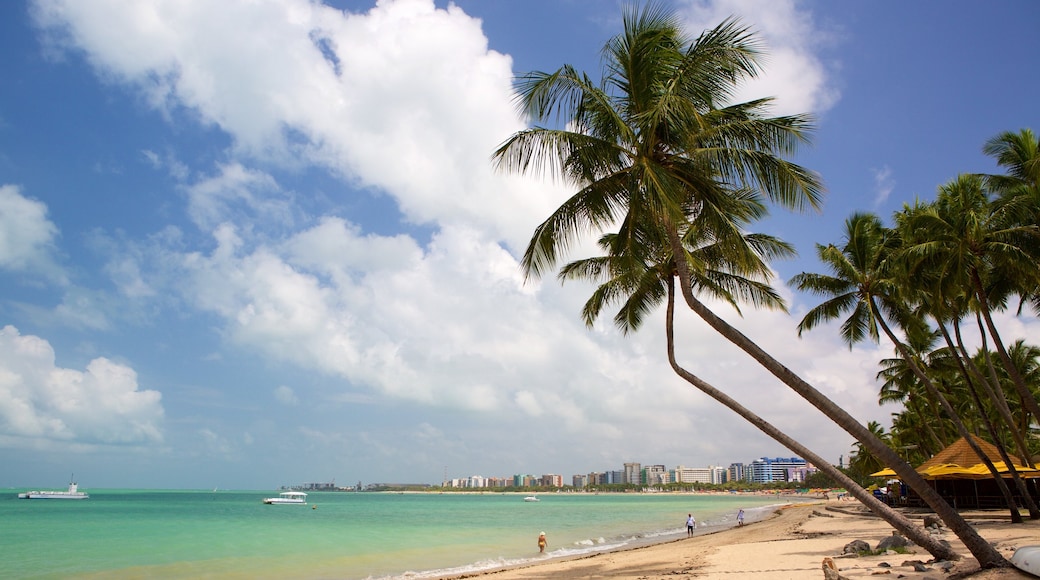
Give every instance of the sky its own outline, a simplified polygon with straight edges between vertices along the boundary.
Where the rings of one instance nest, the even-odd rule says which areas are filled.
[[[83,488],[269,489],[304,482],[440,482],[446,477],[576,474],[619,469],[624,462],[702,467],[792,454],[672,374],[665,355],[663,311],[655,312],[637,333],[622,336],[607,317],[591,329],[579,317],[591,285],[524,278],[517,264],[535,227],[571,193],[564,184],[493,170],[490,152],[526,124],[513,105],[512,80],[518,74],[570,64],[600,79],[600,48],[620,29],[621,4],[612,1],[350,0],[40,0],[0,5],[0,487],[63,486],[72,473]],[[800,271],[821,272],[813,244],[840,243],[843,221],[854,211],[875,211],[886,220],[905,203],[934,197],[936,187],[965,172],[1000,172],[980,148],[1003,130],[1038,129],[1034,41],[1040,8],[1033,0],[879,2],[677,0],[669,2],[693,36],[732,14],[754,29],[766,52],[763,76],[742,87],[738,98],[776,97],[774,113],[811,113],[817,120],[812,142],[793,159],[820,174],[828,192],[820,213],[794,213],[778,208],[754,228],[792,242],[800,256],[772,265],[790,312],[715,310],[861,421],[888,424],[897,407],[878,405],[877,361],[893,355],[890,345],[843,345],[833,325],[798,336],[795,325],[819,299],[792,291],[785,282]],[[679,361],[830,461],[846,461],[855,441],[686,311],[676,321]],[[1040,343],[1037,319],[1003,317],[1004,338]],[[593,242],[585,239],[567,259],[583,257]]]

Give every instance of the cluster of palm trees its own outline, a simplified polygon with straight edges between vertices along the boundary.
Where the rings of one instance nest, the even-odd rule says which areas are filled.
[[[939,188],[934,202],[918,201],[897,211],[890,229],[874,214],[856,213],[846,221],[843,244],[817,245],[817,254],[831,274],[801,273],[790,281],[797,288],[827,297],[825,301],[808,312],[799,325],[799,332],[848,314],[841,327],[842,338],[849,344],[884,334],[900,356],[882,361],[880,402],[897,401],[905,404],[905,411],[897,414],[889,435],[874,426],[876,434],[896,447],[915,451],[916,456],[930,457],[958,437],[965,437],[992,473],[1015,521],[1021,521],[1013,495],[994,465],[969,435],[982,435],[994,442],[1032,519],[1040,518],[1029,484],[1020,477],[1013,465],[1033,468],[1030,459],[1036,449],[1034,424],[1040,415],[1036,394],[1040,381],[1040,350],[1020,340],[1006,346],[994,318],[994,313],[1037,306],[1040,247],[1037,224],[1040,211],[1040,155],[1037,138],[1029,129],[994,136],[983,148],[1008,172],[1004,175],[964,174]],[[852,463],[869,463],[870,452],[860,449]],[[982,345],[969,350],[966,342]]]
[[[738,84],[758,73],[759,47],[752,31],[731,19],[695,37],[687,36],[675,14],[653,3],[624,9],[623,30],[603,47],[603,76],[599,82],[566,64],[553,73],[532,72],[517,78],[517,106],[535,125],[510,136],[492,156],[499,168],[515,172],[542,171],[565,180],[577,190],[536,229],[520,263],[527,276],[541,276],[556,268],[573,243],[589,233],[598,234],[602,255],[562,264],[557,275],[562,280],[589,280],[597,284],[581,315],[591,326],[607,308],[618,308],[613,320],[624,333],[637,329],[657,306],[666,305],[665,327],[669,364],[678,375],[813,464],[936,558],[957,559],[957,553],[859,486],[843,472],[677,361],[674,321],[677,298],[725,339],[729,340],[854,437],[865,452],[893,469],[946,523],[983,567],[1008,565],[1002,556],[978,535],[878,433],[858,421],[710,309],[704,300],[766,308],[785,309],[779,293],[770,285],[769,261],[793,254],[793,247],[776,237],[748,232],[751,225],[766,215],[768,204],[797,210],[820,209],[824,189],[817,174],[785,159],[807,140],[814,124],[808,115],[769,116],[770,98],[731,104]],[[1001,274],[1027,281],[1027,272],[1008,263],[1005,270],[989,271],[976,264],[983,292],[927,313],[946,323],[977,310],[983,318],[1014,294],[1035,301],[1037,293],[1017,293],[1005,284],[998,289],[987,286]],[[923,283],[934,270],[937,284],[951,297],[953,281],[937,269],[950,260],[925,241],[927,207],[921,205],[906,212],[920,220],[908,225],[902,248],[918,248],[906,253],[906,268]],[[878,335],[869,326],[886,314],[903,329],[915,328],[911,314],[923,321],[924,309],[896,306],[895,294],[847,326],[847,338]],[[821,305],[801,326],[804,330],[847,309]],[[980,185],[1018,190],[1008,178],[979,179]],[[825,278],[804,274],[797,281],[809,290],[817,280],[827,293]],[[889,231],[877,224],[874,233],[892,251]],[[1020,206],[1008,199],[1005,209],[1010,213]],[[987,314],[973,307],[985,298]],[[970,278],[958,265],[957,280]]]

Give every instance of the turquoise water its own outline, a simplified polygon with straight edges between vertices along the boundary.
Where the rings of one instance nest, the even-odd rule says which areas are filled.
[[[114,490],[89,490],[90,500],[18,500],[16,491],[0,496],[0,578],[293,578],[316,579],[418,578],[451,573],[458,574],[545,558],[614,549],[633,544],[667,540],[685,534],[685,515],[693,511],[703,532],[733,525],[737,508],[744,508],[750,521],[779,501],[770,497],[739,495],[623,494],[548,494],[531,504],[514,494],[456,494],[310,493],[307,505],[263,505],[260,500],[273,492]],[[535,542],[540,531],[546,531],[549,543],[546,555],[538,555]]]

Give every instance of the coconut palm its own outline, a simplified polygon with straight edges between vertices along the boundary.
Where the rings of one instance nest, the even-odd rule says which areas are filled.
[[[992,317],[992,309],[1003,307],[1003,295],[995,296],[988,290],[994,279],[1030,280],[1036,278],[1036,261],[1031,251],[1037,228],[1016,221],[1016,215],[1004,207],[991,203],[982,178],[976,175],[963,175],[940,187],[935,202],[913,216],[910,226],[915,238],[908,242],[905,251],[911,264],[911,274],[932,267],[939,285],[936,289],[940,295],[949,295],[962,291],[971,296],[1000,357],[1026,407],[1040,421],[1040,405],[1015,370]]]
[[[825,296],[824,302],[808,311],[798,326],[799,334],[851,311],[850,316],[842,323],[841,335],[849,347],[867,337],[878,342],[880,329],[891,342],[933,399],[937,401],[957,429],[991,472],[1004,498],[1014,522],[1022,521],[1012,494],[998,471],[972,437],[961,416],[915,360],[913,354],[887,322],[886,316],[901,321],[909,334],[920,332],[923,325],[905,306],[899,292],[905,285],[895,276],[900,272],[889,259],[897,248],[896,233],[883,226],[874,214],[857,213],[846,220],[844,242],[842,247],[817,245],[818,258],[835,274],[801,273],[790,281],[798,289]]]
[[[881,369],[876,376],[882,383],[879,393],[879,404],[892,402],[904,404],[913,417],[911,423],[916,426],[913,432],[914,440],[911,444],[920,449],[927,458],[948,446],[952,441],[946,434],[945,426],[947,422],[942,420],[940,407],[929,397],[925,387],[913,371],[905,358],[898,357],[880,360]],[[908,336],[907,345],[909,351],[920,366],[928,367],[927,354],[934,346],[936,338],[933,333],[917,332]],[[925,438],[921,438],[921,433],[928,434]]]
[[[1004,132],[990,139],[983,148],[984,153],[995,158],[998,164],[1007,171],[1007,175],[983,175],[986,185],[1000,195],[997,206],[1017,216],[1022,223],[1035,231],[1040,223],[1040,139],[1031,129],[1023,129],[1018,132]],[[1034,272],[1033,277],[1024,279],[1004,275],[999,281],[1014,283],[1012,291],[1031,303],[1036,311],[1040,313],[1040,273]],[[1034,237],[1030,251],[1034,257],[1040,257],[1040,250],[1036,247],[1038,238]]]
[[[647,314],[666,300],[666,332],[669,363],[678,375],[695,387],[730,409],[787,448],[804,458],[846,489],[872,511],[938,559],[954,559],[958,557],[948,544],[942,544],[903,515],[886,505],[836,467],[723,392],[680,365],[676,360],[674,334],[675,290],[675,267],[665,240],[658,229],[653,228],[636,236],[644,243],[632,248],[640,253],[634,254],[618,247],[619,236],[607,234],[598,242],[607,255],[575,261],[564,266],[558,276],[562,280],[587,279],[601,282],[581,312],[587,325],[592,326],[608,306],[622,303],[613,321],[625,333],[638,329]],[[760,304],[779,304],[779,297],[763,282],[748,278],[741,274],[764,275],[765,257],[789,254],[792,250],[788,245],[770,236],[745,234],[744,255],[734,252],[735,245],[708,232],[684,235],[685,259],[700,266],[696,286],[736,306],[735,296],[744,296]],[[758,203],[749,198],[734,198],[734,216],[745,216],[759,212]],[[866,470],[871,456],[865,453],[859,467]],[[878,425],[870,424],[872,432],[885,436]],[[864,474],[881,468],[876,464]]]
[[[552,73],[530,73],[517,83],[519,108],[536,122],[564,122],[563,128],[537,126],[515,133],[493,154],[498,167],[515,171],[542,170],[566,178],[578,190],[536,229],[520,263],[527,276],[539,276],[554,267],[562,253],[581,235],[617,227],[618,247],[635,247],[650,223],[667,240],[672,256],[684,256],[683,240],[689,221],[716,221],[713,231],[725,232],[725,199],[735,190],[756,189],[775,204],[794,209],[817,208],[823,192],[816,175],[783,158],[807,138],[810,122],[806,116],[767,117],[768,99],[725,105],[740,81],[757,73],[755,41],[749,31],[731,19],[691,40],[684,35],[676,16],[650,3],[642,9],[625,10],[622,33],[608,43],[604,51],[604,79],[598,84],[568,65]],[[673,261],[684,301],[702,319],[861,442],[899,474],[927,502],[986,567],[1006,565],[1006,561],[991,547],[904,461],[847,412],[795,374],[703,304],[694,293],[694,263],[681,258]],[[721,236],[732,241],[730,232]]]

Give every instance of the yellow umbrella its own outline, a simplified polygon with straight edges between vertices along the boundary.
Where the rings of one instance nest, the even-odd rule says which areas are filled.
[[[870,474],[873,477],[889,477],[897,475],[895,471],[890,468],[886,468],[880,471]]]

